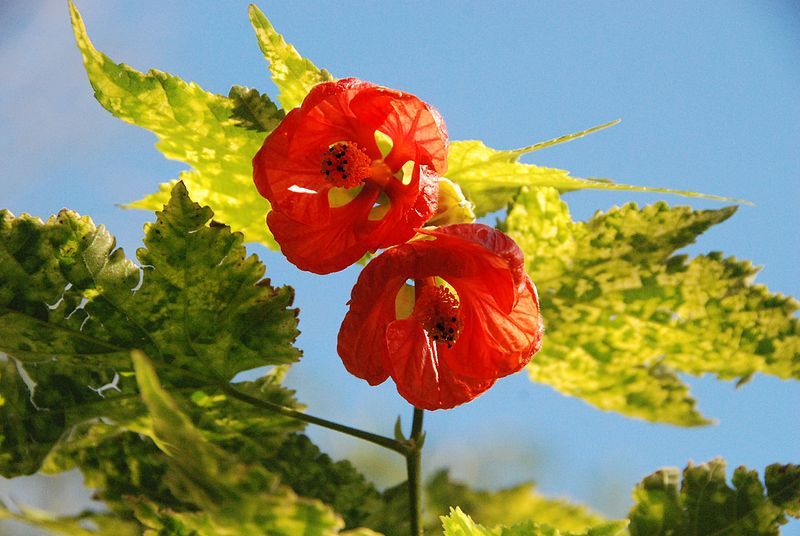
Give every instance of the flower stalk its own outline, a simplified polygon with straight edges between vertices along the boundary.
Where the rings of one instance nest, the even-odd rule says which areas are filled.
[[[422,502],[421,489],[421,454],[424,441],[423,426],[423,420],[424,410],[416,408],[414,408],[411,433],[407,443],[409,448],[406,454],[407,477],[409,497],[410,531],[411,536],[423,536],[423,529],[421,519]]]

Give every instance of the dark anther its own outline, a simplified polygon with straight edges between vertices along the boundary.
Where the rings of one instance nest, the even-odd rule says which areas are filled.
[[[451,321],[454,322],[456,322],[457,318],[455,317],[451,317]]]
[[[454,330],[453,328],[449,328],[448,331],[448,332],[452,334],[453,332],[454,334]]]

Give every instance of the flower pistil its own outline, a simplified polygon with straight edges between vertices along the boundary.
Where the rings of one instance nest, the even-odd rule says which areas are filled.
[[[416,297],[413,316],[423,327],[433,341],[451,348],[458,338],[463,328],[463,321],[459,314],[460,302],[449,287],[429,282],[415,281]]]

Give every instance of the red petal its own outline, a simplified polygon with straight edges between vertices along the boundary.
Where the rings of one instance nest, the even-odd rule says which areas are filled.
[[[451,408],[471,400],[490,388],[495,382],[495,378],[477,379],[459,376],[441,358],[440,350],[428,337],[418,322],[412,318],[391,322],[386,331],[386,342],[391,365],[391,375],[401,396],[417,408],[430,410]]]
[[[408,160],[429,166],[440,175],[444,174],[447,168],[447,135],[446,128],[439,112],[413,95],[381,87],[374,87],[361,93],[351,101],[351,109],[360,120],[389,136],[393,142],[392,150],[385,160],[393,172],[399,170]]]
[[[343,321],[339,332],[337,350],[347,370],[356,376],[365,379],[372,385],[382,383],[390,374],[390,358],[386,344],[386,329],[390,322],[395,321],[395,301],[397,294],[405,281],[405,276],[393,270],[392,263],[380,263],[372,269],[362,271],[352,291],[349,309]],[[370,267],[379,257],[370,262]]]
[[[415,166],[412,179],[408,185],[404,185],[398,181],[390,182],[385,191],[390,200],[391,206],[384,218],[375,222],[374,232],[376,236],[376,247],[383,248],[406,242],[416,234],[415,229],[424,224],[436,211],[438,195],[438,176],[425,166]]]
[[[525,271],[524,254],[517,244],[506,234],[494,228],[481,224],[464,223],[449,225],[432,229],[421,229],[420,233],[436,237],[454,237],[460,240],[464,240],[478,245],[504,260],[513,277],[519,292],[523,291],[528,277]]]
[[[266,140],[254,159],[254,180],[259,190],[271,203],[273,212],[268,218],[269,225],[286,256],[300,268],[320,273],[341,269],[361,257],[366,252],[404,242],[436,211],[439,178],[434,169],[444,169],[447,139],[441,119],[436,112],[414,96],[354,79],[316,85],[299,108],[292,110]],[[409,159],[417,162],[411,182],[406,185],[391,177],[383,187],[391,205],[381,220],[370,220],[369,216],[375,197],[370,198],[368,208],[364,191],[354,202],[331,209],[327,195],[332,186],[320,172],[322,154],[334,143],[345,141],[359,144],[374,161],[382,158],[373,135],[379,129],[395,136],[393,154],[406,159],[399,163],[397,170]]]
[[[461,301],[460,315],[465,323],[461,335],[452,348],[442,351],[442,360],[453,370],[459,374],[481,378],[490,377],[498,378],[517,372],[527,364],[531,358],[541,347],[543,327],[537,294],[532,282],[526,277],[525,291],[520,294],[513,310],[509,313],[502,310],[490,295],[457,288]]]
[[[297,121],[301,119],[299,109],[294,109],[267,138],[253,160],[253,171],[254,181],[261,195],[269,200],[273,209],[281,211],[299,221],[320,221],[328,218],[328,200],[327,193],[332,186],[320,172],[320,157],[322,149],[315,156],[311,153],[301,154],[292,154],[289,149],[291,134]]]
[[[381,220],[369,220],[369,214],[381,190],[369,183],[353,201],[340,207],[325,209],[326,218],[313,219],[309,222],[296,221],[275,208],[268,214],[267,223],[286,258],[301,269],[321,274],[338,271],[358,261],[364,254],[408,240],[415,234],[414,229],[425,222],[435,210],[438,187],[436,177],[423,170],[422,176],[415,179],[408,185],[387,192],[392,205]]]
[[[320,274],[325,274],[341,270],[356,262],[367,252],[375,250],[374,239],[363,225],[379,192],[377,188],[365,187],[355,199],[346,205],[328,210],[328,218],[312,223],[299,222],[288,217],[278,210],[272,210],[267,217],[267,224],[287,259],[301,269]]]
[[[424,233],[434,239],[419,239],[389,249],[369,263],[360,276],[353,290],[350,309],[340,332],[340,354],[351,371],[353,355],[361,356],[358,361],[379,369],[381,382],[388,369],[397,384],[399,393],[418,407],[429,409],[451,407],[469,400],[489,387],[498,378],[520,370],[540,348],[543,331],[538,299],[534,285],[521,269],[523,262],[522,254],[512,240],[495,229],[479,224],[449,226]],[[394,299],[401,285],[408,279],[423,279],[439,275],[454,287],[460,300],[459,314],[464,322],[461,334],[451,349],[432,342],[417,319],[413,317],[394,321]],[[357,327],[368,325],[368,335]]]

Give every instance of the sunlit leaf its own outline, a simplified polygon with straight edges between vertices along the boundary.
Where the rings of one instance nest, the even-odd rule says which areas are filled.
[[[139,347],[153,355],[163,379],[186,395],[208,386],[211,394],[239,372],[256,367],[294,362],[301,354],[292,344],[297,334],[297,310],[291,309],[292,289],[271,287],[263,277],[264,267],[254,255],[247,258],[240,234],[210,220],[213,212],[192,202],[181,184],[155,222],[146,226],[145,247],[137,251],[141,269],[116,248],[113,236],[87,218],[65,210],[45,222],[25,215],[16,218],[6,211],[0,212],[0,350],[4,355],[0,369],[1,417],[0,473],[6,476],[32,473],[59,438],[78,440],[81,436],[74,427],[101,417],[134,430],[141,416],[127,353]]]
[[[758,372],[784,378],[800,378],[800,322],[793,315],[799,305],[796,300],[773,293],[752,281],[758,270],[750,264],[714,253],[690,259],[675,252],[694,241],[701,232],[733,215],[734,207],[700,211],[658,203],[641,209],[632,204],[594,215],[587,223],[572,221],[566,206],[554,188],[524,191],[513,204],[504,227],[526,253],[526,267],[539,290],[547,332],[543,347],[528,367],[531,378],[569,395],[579,397],[600,408],[650,420],[690,426],[707,423],[677,372],[699,375],[712,373],[721,379],[742,379]]]
[[[650,536],[654,534],[672,534],[684,536],[718,535],[743,536],[771,536],[780,534],[779,527],[787,522],[785,515],[800,504],[800,475],[796,470],[787,472],[790,476],[780,489],[766,491],[756,472],[740,467],[735,470],[731,487],[725,480],[725,461],[716,459],[698,466],[690,464],[684,469],[682,483],[678,469],[663,469],[645,478],[634,491],[635,505],[629,514],[631,536]],[[767,469],[768,474],[789,466],[776,466]]]
[[[87,74],[100,104],[118,118],[152,131],[159,139],[156,147],[168,158],[185,162],[193,169],[179,174],[195,200],[212,206],[222,219],[235,230],[246,233],[249,241],[258,241],[274,249],[278,249],[263,221],[270,205],[258,193],[253,184],[251,161],[269,131],[279,122],[283,115],[266,96],[245,88],[233,87],[229,97],[209,93],[193,82],[188,83],[170,74],[155,70],[144,74],[124,64],[118,64],[94,48],[88,36],[80,14],[70,1],[70,9],[75,37],[82,54]],[[168,200],[172,184],[161,185],[160,191],[134,203],[128,207],[156,210]]]
[[[432,226],[440,226],[459,223],[473,223],[476,219],[473,203],[466,199],[459,185],[445,178],[440,178],[437,205],[437,211],[426,224]]]
[[[496,526],[489,528],[481,524],[476,523],[471,517],[463,512],[460,508],[456,507],[451,509],[448,516],[443,516],[441,520],[444,531],[444,536],[620,536],[625,533],[626,521],[618,521],[603,523],[580,532],[566,532],[550,526],[529,521],[522,522],[509,526]]]
[[[18,511],[13,511],[0,503],[0,521],[5,520],[14,521],[45,530],[50,534],[61,534],[67,536],[101,536],[113,534],[115,536],[136,536],[141,534],[141,529],[138,523],[107,514],[94,512],[87,512],[74,516],[59,517],[39,510],[23,506]]]
[[[545,497],[536,491],[533,485],[528,483],[497,491],[473,490],[463,483],[451,480],[446,471],[439,471],[426,483],[426,512],[435,519],[449,511],[451,507],[458,506],[469,512],[471,517],[483,525],[490,526],[502,524],[511,525],[524,521],[532,521],[564,531],[578,531],[585,530],[604,521],[603,517],[581,505],[564,500]]]
[[[313,86],[321,82],[333,80],[332,76],[326,70],[317,68],[310,60],[303,58],[291,44],[287,43],[281,34],[277,32],[262,11],[252,3],[249,8],[249,15],[251,23],[255,31],[259,46],[269,64],[272,79],[279,90],[278,100],[284,110],[288,111],[300,105],[305,97]]]
[[[664,188],[632,186],[618,183],[605,179],[571,177],[568,171],[518,162],[520,157],[528,153],[550,146],[572,140],[614,125],[619,121],[614,121],[581,132],[564,136],[515,150],[499,150],[488,147],[480,140],[455,141],[450,144],[447,176],[462,187],[470,200],[475,204],[475,212],[479,216],[505,208],[522,187],[552,187],[562,192],[584,189],[621,190],[665,193],[737,202],[744,202],[722,197]]]

